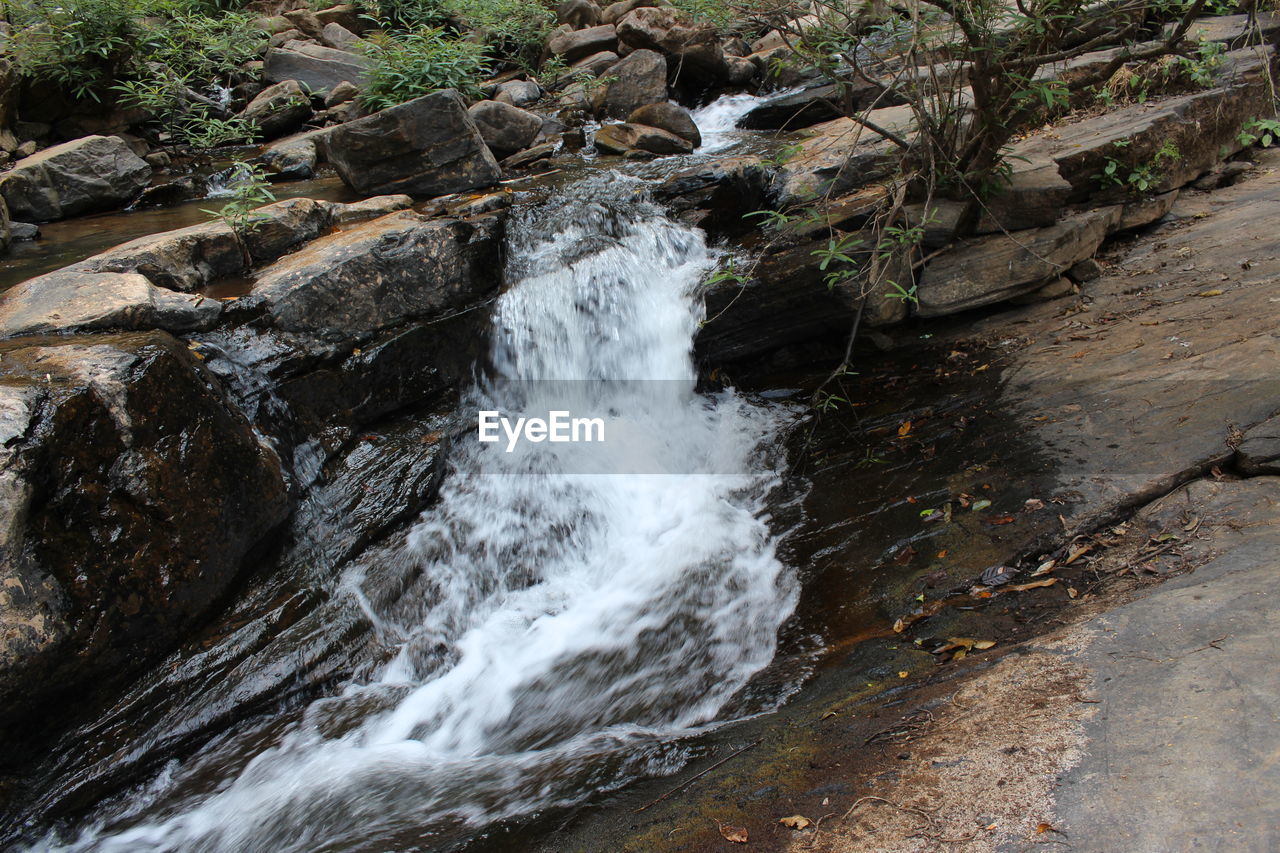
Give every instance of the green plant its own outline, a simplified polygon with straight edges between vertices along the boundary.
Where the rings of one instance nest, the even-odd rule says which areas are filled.
[[[252,15],[242,12],[225,13],[216,17],[186,12],[176,12],[169,16],[148,19],[143,28],[140,49],[148,61],[160,63],[174,73],[207,82],[228,80],[239,73],[245,62],[255,59],[269,36],[254,25]]]
[[[10,0],[7,6],[8,18],[15,31],[4,47],[13,54],[19,73],[28,78],[52,83],[76,97],[98,100],[132,57],[136,31],[134,15],[128,0]]]
[[[487,67],[483,45],[446,37],[441,29],[426,28],[410,33],[374,35],[366,39],[365,51],[370,61],[361,98],[362,102],[371,110],[378,110],[399,104],[441,88],[454,88],[471,95],[479,94],[477,80]]]
[[[230,200],[219,209],[201,209],[204,213],[221,220],[240,236],[258,229],[267,217],[257,212],[257,208],[276,200],[270,186],[265,167],[241,162],[233,167],[237,173]]]
[[[1108,157],[1102,173],[1096,176],[1104,186],[1110,185],[1124,188],[1136,195],[1144,193],[1155,187],[1163,178],[1168,165],[1181,159],[1181,155],[1175,143],[1171,140],[1167,140],[1164,144],[1149,160],[1132,165],[1127,165],[1122,161],[1114,157]],[[1127,147],[1127,141],[1123,145],[1117,144],[1117,148]]]
[[[453,21],[481,36],[494,54],[517,59],[527,68],[536,68],[546,37],[555,25],[556,16],[550,9],[534,0],[441,0],[441,7]]]
[[[885,294],[885,298],[894,299],[905,302],[909,302],[914,305],[918,305],[919,301],[917,293],[917,284],[912,284],[910,288],[904,288],[896,281],[890,280],[886,282],[891,289],[891,291]]]
[[[849,253],[866,241],[856,235],[838,235],[828,239],[827,245],[811,251],[811,255],[819,259],[819,270],[826,273],[824,279],[828,290],[832,290],[839,284],[856,274],[858,263]]]
[[[175,127],[177,135],[188,144],[200,148],[214,148],[232,144],[252,142],[258,136],[258,127],[254,121],[237,117],[233,117],[222,119],[211,116],[204,105],[195,105],[184,120]]]
[[[1223,63],[1226,46],[1220,42],[1201,40],[1198,44],[1193,57],[1179,56],[1175,66],[1200,88],[1207,88],[1214,85],[1217,73]]]
[[[1280,139],[1280,120],[1274,119],[1262,119],[1254,118],[1245,122],[1242,129],[1237,138],[1242,145],[1247,146],[1257,144],[1265,148],[1269,147]]]

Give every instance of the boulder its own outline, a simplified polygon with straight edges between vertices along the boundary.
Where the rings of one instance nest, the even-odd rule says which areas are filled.
[[[643,106],[633,111],[627,118],[627,124],[638,124],[661,129],[684,139],[696,148],[702,144],[700,132],[689,111],[683,107],[668,101],[664,101]]]
[[[357,98],[360,93],[359,88],[353,83],[349,81],[344,81],[331,89],[325,99],[324,104],[326,108],[331,108],[351,101]]]
[[[30,279],[11,288],[0,297],[0,337],[111,329],[120,330],[162,329],[177,332],[208,329],[217,321],[222,306],[215,300],[155,287],[145,276],[135,273],[92,273],[66,269]]]
[[[1024,230],[1012,235],[999,234],[977,238],[940,256],[927,265],[918,284],[918,315],[926,317],[942,316],[1003,301],[1038,289],[1055,280],[1079,261],[1093,256],[1121,215],[1120,205],[1070,215],[1052,227]]]
[[[244,110],[240,113],[240,117],[256,123],[263,137],[272,139],[295,131],[311,117],[313,113],[309,97],[297,80],[287,80],[268,87],[250,101]]]
[[[0,175],[0,194],[5,200],[12,216],[26,220],[44,221],[120,207],[132,200],[148,183],[153,169],[117,137],[90,136],[51,147],[16,162],[10,170]]]
[[[288,140],[283,144],[268,146],[255,160],[264,166],[272,178],[278,180],[299,180],[313,177],[319,157],[316,142],[312,139]]]
[[[0,530],[0,712],[7,727],[51,713],[51,703],[77,702],[134,674],[191,635],[222,602],[241,574],[247,557],[287,515],[288,505],[278,458],[260,443],[250,424],[227,403],[217,379],[182,344],[163,332],[57,340],[16,338],[0,347],[5,382],[0,383],[0,491],[4,493]]]
[[[543,91],[540,85],[536,81],[522,80],[512,80],[499,85],[494,96],[495,101],[518,107],[524,107],[535,103],[541,98]]]
[[[11,228],[11,222],[6,204],[0,195],[0,254],[3,254],[8,248],[13,240]]]
[[[635,51],[609,68],[607,74],[615,79],[600,87],[595,94],[593,105],[598,115],[623,119],[641,106],[667,100],[667,63],[662,55],[654,51],[642,49]]]
[[[500,164],[504,171],[526,168],[554,155],[558,147],[557,142],[546,142],[532,147],[504,159]]]
[[[323,237],[261,271],[250,294],[240,300],[237,309],[264,310],[275,328],[290,332],[352,336],[438,316],[467,305],[498,287],[501,275],[499,230],[490,224],[434,219],[408,211],[387,215]]]
[[[309,39],[317,40],[321,38],[323,26],[316,15],[308,8],[301,8],[284,12],[283,17],[295,28],[300,31]]]
[[[642,7],[667,7],[671,4],[665,0],[621,0],[605,7],[601,15],[601,22],[608,24],[617,24],[620,20],[633,11]]]
[[[470,107],[468,111],[485,143],[496,157],[506,157],[527,147],[534,141],[542,127],[542,120],[539,116],[506,103],[495,101],[480,101]]]
[[[315,12],[316,19],[322,27],[326,26],[331,23],[339,24],[351,32],[359,34],[369,28],[363,17],[364,13],[361,6],[356,4],[341,4]]]
[[[307,37],[299,29],[291,28],[274,34],[268,39],[268,46],[271,48],[281,47],[290,42],[303,42]]]
[[[612,51],[603,51],[580,60],[570,66],[571,73],[557,82],[558,86],[570,80],[577,74],[585,72],[598,77],[619,61],[619,55]]]
[[[321,34],[321,42],[327,46],[339,50],[354,53],[358,52],[362,39],[356,34],[339,23],[333,22],[324,25]]]
[[[562,28],[548,39],[547,48],[551,54],[562,57],[565,62],[571,63],[596,53],[612,50],[617,46],[617,34],[613,25],[603,25],[579,30],[566,30]]]
[[[357,202],[345,204],[339,203],[329,203],[330,218],[333,224],[338,227],[346,226],[376,218],[413,207],[413,199],[407,195],[377,196]]]
[[[344,81],[359,84],[367,66],[367,61],[363,56],[319,45],[294,40],[287,42],[282,47],[273,47],[267,51],[263,72],[264,79],[274,83],[290,80],[296,80],[312,93],[326,93]]]
[[[581,30],[597,26],[601,21],[601,7],[591,0],[563,0],[556,9],[557,19],[558,24],[570,26],[574,30]]]
[[[1272,475],[1280,474],[1280,416],[1270,419],[1245,431],[1243,439],[1237,447],[1235,460],[1237,468],[1247,476]]]
[[[665,54],[677,82],[689,77],[695,85],[711,85],[725,82],[728,76],[728,68],[718,34],[714,26],[708,23],[696,24],[690,23],[672,8],[641,7],[633,11],[620,20],[617,26],[618,40],[625,48],[654,50]]]
[[[443,90],[339,126],[330,131],[325,142],[327,157],[347,185],[365,195],[396,193],[431,196],[492,185],[500,179],[502,172],[456,90]]]
[[[606,125],[597,130],[594,139],[596,148],[602,152],[623,155],[638,151],[661,155],[692,153],[693,146],[688,140],[662,129],[636,124],[622,123]]]
[[[23,241],[28,241],[38,239],[40,235],[40,230],[38,226],[33,224],[14,221],[9,221],[9,228],[10,238],[12,242]]]
[[[899,149],[892,141],[877,134],[848,118],[842,118],[811,127],[796,150],[779,169],[774,184],[774,199],[778,207],[807,202],[821,195],[837,196],[857,187],[877,181],[895,169]],[[899,134],[910,134],[914,128],[914,117],[909,107],[889,107],[870,112],[870,118],[881,127]]]
[[[198,186],[196,179],[190,176],[185,176],[172,181],[157,184],[153,184],[142,191],[133,203],[134,208],[140,208],[160,206],[169,206],[197,198],[202,198],[205,194],[203,185]]]

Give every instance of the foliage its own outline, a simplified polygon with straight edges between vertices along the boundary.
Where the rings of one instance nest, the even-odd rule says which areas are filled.
[[[441,88],[455,88],[467,94],[478,94],[477,80],[487,67],[483,46],[461,40],[448,38],[441,29],[425,28],[414,32],[376,35],[367,39],[365,50],[370,62],[361,99],[370,110],[378,110],[399,104]]]
[[[735,17],[735,10],[729,5],[719,0],[673,0],[672,6],[688,14],[691,19],[696,22],[706,22],[713,25],[719,30],[725,30]]]
[[[144,27],[141,49],[147,61],[160,63],[175,73],[204,81],[227,80],[234,76],[245,62],[256,59],[268,36],[253,25],[253,16],[242,12],[227,13],[217,17],[181,12],[170,17],[153,19]]]
[[[1130,166],[1113,157],[1108,157],[1103,172],[1097,177],[1102,184],[1121,187],[1136,195],[1144,193],[1154,188],[1163,178],[1168,165],[1181,159],[1181,155],[1172,140],[1167,140],[1164,144],[1149,160]]]
[[[178,135],[187,143],[198,148],[214,148],[236,143],[252,142],[258,136],[258,126],[254,121],[238,117],[231,117],[222,119],[211,116],[203,105],[196,105],[189,113],[186,119],[175,128]]]
[[[530,67],[536,65],[546,37],[555,25],[556,17],[554,12],[534,0],[441,0],[442,5],[450,17],[466,28],[482,34],[487,44],[497,55],[517,58]]]
[[[264,165],[251,165],[241,162],[234,166],[238,173],[230,200],[218,209],[205,209],[201,211],[223,221],[238,234],[242,235],[256,230],[266,218],[263,214],[257,213],[256,209],[265,204],[275,201]]]
[[[136,31],[134,12],[128,0],[9,0],[8,17],[17,32],[6,47],[12,52],[19,70],[24,76],[53,83],[76,97],[98,99],[131,58]]]
[[[1280,120],[1274,119],[1259,119],[1255,118],[1246,121],[1238,137],[1239,142],[1245,146],[1257,144],[1265,148],[1269,147],[1280,139]]]
[[[1217,73],[1221,66],[1226,49],[1224,43],[1202,40],[1198,44],[1193,57],[1178,57],[1178,68],[1199,88],[1208,88],[1214,84]]]

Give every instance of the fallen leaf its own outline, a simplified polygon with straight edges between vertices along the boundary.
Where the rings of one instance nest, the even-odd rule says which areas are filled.
[[[972,510],[976,512],[990,507],[993,503],[988,499],[982,499],[973,503]]]
[[[779,823],[793,830],[802,830],[812,825],[812,821],[805,817],[800,815],[794,815],[779,819]]]
[[[1046,575],[1056,567],[1056,560],[1051,559],[1039,565],[1035,571],[1031,573],[1030,577],[1040,577]]]
[[[829,710],[822,715],[820,719],[824,720],[838,715],[838,712],[833,710]]]
[[[912,426],[912,421],[908,420],[902,423],[898,429],[897,434],[900,437],[906,437],[911,432]]]
[[[893,626],[893,631],[896,633],[900,633],[906,628],[906,624],[902,618],[898,618],[895,622]]]
[[[904,679],[908,677],[910,672],[906,671],[899,671],[898,674],[900,678]]]
[[[1092,549],[1092,544],[1084,545],[1072,550],[1064,561],[1063,565],[1070,565],[1080,557]]]
[[[948,552],[945,548],[937,553],[937,559],[944,559],[947,555]]]
[[[1070,599],[1076,599],[1079,594],[1077,590],[1073,587],[1068,587],[1067,592]]]
[[[1046,822],[1041,822],[1036,827],[1036,834],[1042,834],[1046,832],[1056,832],[1055,828],[1050,824]]]
[[[988,587],[993,587],[1002,585],[1012,580],[1016,573],[1014,568],[1001,565],[994,565],[984,570],[980,576],[980,580],[982,584]]]
[[[918,553],[915,548],[910,545],[906,545],[898,550],[893,559],[896,564],[903,565],[907,565]]]
[[[1057,582],[1058,578],[1047,578],[1047,579],[1016,585],[1012,585],[1006,588],[1009,592],[1020,592],[1038,588],[1042,588],[1052,586]]]
[[[727,840],[734,843],[746,844],[748,840],[748,831],[744,828],[722,823],[718,823],[719,833]]]
[[[987,517],[986,522],[992,525],[1004,525],[1012,523],[1016,520],[1012,515],[997,515]]]
[[[979,650],[986,650],[995,646],[995,641],[989,640],[978,640],[973,642],[973,648]]]
[[[1044,502],[1040,499],[1033,498],[1025,500],[1024,504],[1024,511],[1031,512],[1040,510],[1044,508]]]
[[[1195,294],[1200,297],[1214,297],[1222,295],[1224,291],[1220,289],[1210,289]]]

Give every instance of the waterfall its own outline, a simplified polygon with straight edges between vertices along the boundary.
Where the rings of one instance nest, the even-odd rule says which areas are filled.
[[[779,434],[794,413],[729,392],[698,393],[691,349],[702,311],[695,290],[715,261],[699,232],[672,221],[640,198],[638,182],[610,173],[571,186],[546,205],[517,212],[509,229],[508,289],[494,310],[493,371],[470,391],[441,499],[416,524],[401,549],[351,568],[342,581],[388,645],[387,661],[375,677],[310,706],[300,724],[214,790],[126,818],[106,818],[61,849],[120,851],[284,851],[442,848],[495,821],[571,803],[645,775],[672,772],[688,758],[678,739],[716,724],[774,654],[779,628],[794,608],[798,584],[776,555],[767,502],[780,484]],[[513,449],[474,440],[476,411],[542,415],[556,407],[603,418],[606,439],[598,444],[528,443]]]

